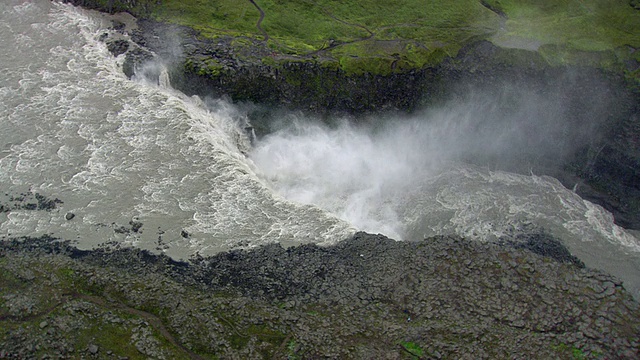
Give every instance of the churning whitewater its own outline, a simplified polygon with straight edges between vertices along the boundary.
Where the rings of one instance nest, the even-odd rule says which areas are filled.
[[[197,251],[205,254],[277,241],[290,245],[311,242],[329,244],[347,237],[354,231],[349,224],[316,207],[289,202],[274,194],[255,174],[253,166],[244,154],[251,144],[237,122],[246,120],[224,101],[212,101],[208,109],[199,99],[189,99],[170,89],[128,80],[98,37],[109,23],[100,17],[72,7],[43,0],[3,6],[0,39],[3,48],[0,98],[1,138],[0,180],[6,197],[31,191],[63,200],[58,211],[13,211],[2,214],[0,229],[11,236],[36,235],[46,233],[78,241],[79,247],[93,247],[108,240],[154,250],[159,246],[172,256],[187,257]],[[113,231],[127,226],[132,221],[144,223],[139,231]],[[71,222],[64,219],[67,212],[77,215]]]
[[[612,215],[584,200],[552,178],[533,174],[527,176],[481,167],[463,165],[464,156],[452,144],[472,143],[472,137],[462,137],[477,111],[461,105],[417,115],[410,119],[377,121],[357,126],[336,119],[337,126],[329,126],[296,113],[284,114],[280,128],[252,143],[245,130],[249,121],[244,111],[225,100],[190,98],[172,89],[165,75],[159,85],[140,79],[128,80],[121,71],[122,58],[114,58],[98,38],[109,30],[110,20],[103,15],[44,0],[27,2],[13,1],[0,5],[2,20],[0,24],[0,81],[0,164],[1,204],[22,193],[40,194],[63,201],[52,211],[16,209],[0,213],[0,232],[11,237],[48,235],[76,241],[80,248],[91,248],[106,243],[136,246],[180,258],[278,242],[286,246],[306,243],[331,244],[349,237],[356,229],[381,233],[400,240],[419,240],[436,234],[457,234],[479,240],[490,240],[509,235],[521,227],[534,226],[561,238],[567,247],[587,264],[618,275],[636,296],[640,287],[640,241],[613,223]],[[491,151],[504,151],[522,140],[506,132],[493,134]]]

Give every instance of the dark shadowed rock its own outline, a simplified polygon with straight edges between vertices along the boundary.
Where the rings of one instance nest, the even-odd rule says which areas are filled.
[[[127,40],[119,39],[115,39],[117,40],[112,40],[106,42],[108,50],[115,56],[118,56],[128,51],[129,47],[129,43]]]
[[[585,267],[584,263],[579,259],[571,254],[565,246],[558,240],[547,234],[541,233],[534,234],[519,235],[520,243],[516,244],[515,247],[528,250],[536,254],[554,259],[560,262],[574,264],[581,268]]]
[[[131,220],[129,223],[130,226],[131,224],[131,230],[134,232],[139,232],[143,225],[143,223],[138,221]]]
[[[130,78],[135,75],[137,69],[141,67],[145,62],[150,61],[154,59],[154,55],[149,51],[142,48],[135,48],[127,53],[125,60],[123,64],[123,71],[126,76]]]
[[[111,27],[112,29],[122,33],[126,28],[126,24],[124,22],[117,20],[112,20],[112,25]]]

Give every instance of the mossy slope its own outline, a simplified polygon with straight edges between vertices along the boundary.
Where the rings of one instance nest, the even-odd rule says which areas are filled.
[[[447,56],[454,56],[461,47],[480,39],[488,39],[501,46],[538,50],[553,65],[589,65],[633,72],[638,70],[627,64],[640,61],[640,25],[640,11],[628,0],[441,0],[428,1],[410,0],[381,2],[372,0],[337,1],[333,0],[221,0],[217,1],[197,0],[70,0],[70,2],[113,12],[128,11],[138,16],[190,27],[209,39],[230,36],[262,41],[272,51],[276,60],[289,61],[294,58],[318,61],[354,74],[369,72],[383,75],[437,64]]]
[[[253,3],[249,1],[225,0],[215,2],[199,0],[164,0],[150,7],[150,15],[158,20],[189,26],[212,38],[225,35],[242,36],[265,41],[275,54],[334,61],[347,73],[371,72],[382,75],[437,64],[446,56],[454,56],[462,46],[479,39],[492,39],[499,45],[504,44],[511,47],[542,48],[542,53],[552,64],[579,63],[588,60],[597,66],[609,66],[622,61],[640,57],[637,53],[614,51],[623,47],[640,48],[640,13],[625,0],[566,0],[562,1],[502,0],[441,0],[428,2],[413,0],[380,2],[371,0],[344,1],[322,0],[257,0]],[[608,53],[591,59],[585,52]],[[261,10],[265,15],[258,29]]]

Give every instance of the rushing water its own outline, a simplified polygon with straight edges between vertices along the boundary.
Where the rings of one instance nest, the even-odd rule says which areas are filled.
[[[612,216],[600,207],[587,202],[552,178],[532,174],[528,176],[462,164],[451,143],[473,142],[458,135],[466,131],[460,120],[473,121],[475,111],[461,107],[426,113],[401,121],[379,121],[370,126],[353,126],[347,122],[330,127],[295,113],[284,115],[280,129],[252,144],[243,129],[248,120],[241,110],[224,100],[189,98],[171,89],[165,76],[160,85],[128,80],[120,70],[122,58],[113,58],[98,38],[110,24],[104,16],[45,0],[12,2],[0,4],[0,175],[3,203],[16,194],[32,192],[63,200],[53,211],[14,210],[0,214],[0,232],[12,236],[49,234],[76,241],[79,247],[90,248],[108,242],[162,251],[179,258],[277,242],[286,246],[307,243],[331,244],[344,239],[358,229],[385,234],[397,239],[416,240],[430,235],[455,233],[479,240],[496,238],[523,224],[533,224],[562,239],[569,249],[588,264],[616,274],[636,293],[640,287],[640,241],[630,233],[613,224]],[[499,137],[519,141],[503,132],[495,138],[493,151],[502,151],[510,144],[499,142]],[[139,231],[119,231],[130,227],[131,220],[144,224]],[[64,218],[68,212],[76,215],[71,221]]]
[[[346,238],[353,230],[349,224],[316,207],[289,202],[274,194],[255,173],[254,166],[243,153],[249,150],[249,141],[237,123],[241,118],[229,104],[221,101],[213,102],[209,111],[200,100],[187,98],[172,90],[126,79],[116,61],[97,38],[106,24],[99,18],[65,5],[38,1],[18,2],[3,8],[0,38],[2,49],[2,71],[0,97],[1,139],[0,179],[5,193],[18,194],[29,190],[64,200],[59,212],[13,211],[2,216],[0,230],[13,235],[32,235],[48,233],[70,239],[79,239],[79,246],[88,247],[110,240],[152,249],[162,245],[171,256],[187,257],[196,251],[207,254],[238,247],[280,241],[288,245],[308,242],[329,243]],[[114,231],[134,220],[145,224],[140,232],[123,233]],[[67,212],[75,213],[73,221],[64,220]],[[180,235],[183,230],[191,235],[187,238]]]

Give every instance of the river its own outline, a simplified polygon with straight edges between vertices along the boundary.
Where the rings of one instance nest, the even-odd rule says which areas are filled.
[[[439,234],[457,234],[480,241],[494,240],[524,229],[542,229],[556,237],[589,266],[602,269],[620,277],[637,298],[640,293],[640,242],[634,234],[614,224],[612,214],[581,198],[554,178],[529,173],[525,175],[464,163],[459,144],[474,143],[467,126],[482,109],[471,102],[422,111],[407,118],[374,119],[357,126],[345,119],[334,119],[332,126],[299,113],[282,114],[281,125],[265,136],[255,140],[244,130],[250,122],[244,109],[223,99],[188,97],[172,88],[165,80],[160,85],[141,78],[130,80],[121,72],[123,57],[113,58],[99,38],[111,25],[107,16],[48,1],[10,1],[0,4],[0,185],[0,203],[12,204],[17,194],[38,194],[62,200],[52,211],[14,208],[0,214],[0,233],[10,237],[49,235],[74,241],[79,248],[92,248],[106,244],[138,247],[184,259],[197,253],[204,255],[276,242],[288,247],[309,242],[328,246],[349,237],[358,230],[384,234],[398,240],[412,241]],[[503,152],[521,140],[499,131],[491,151]]]

